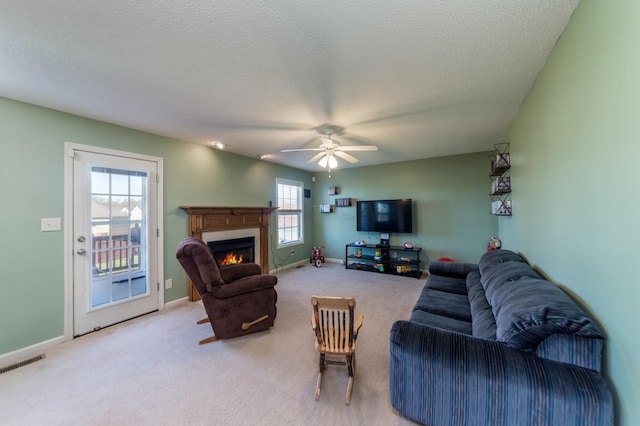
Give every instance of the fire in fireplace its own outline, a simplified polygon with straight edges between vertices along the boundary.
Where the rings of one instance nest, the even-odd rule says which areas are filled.
[[[240,263],[253,262],[255,261],[255,237],[251,236],[252,237],[246,237],[212,241],[207,242],[208,247],[212,252],[214,258],[218,266],[222,267]]]

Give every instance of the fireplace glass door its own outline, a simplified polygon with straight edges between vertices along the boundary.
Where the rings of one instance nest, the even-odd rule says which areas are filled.
[[[210,249],[217,264],[220,267],[241,263],[254,262],[255,256],[255,237],[244,237],[240,238],[236,238],[223,240],[210,241],[206,243]]]

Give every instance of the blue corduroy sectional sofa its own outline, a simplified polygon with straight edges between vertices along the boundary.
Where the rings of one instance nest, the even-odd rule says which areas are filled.
[[[423,424],[434,426],[441,425],[612,425],[614,418],[612,393],[600,373],[604,339],[603,334],[589,316],[564,292],[555,285],[545,280],[516,253],[506,250],[494,250],[483,255],[478,264],[447,262],[430,262],[429,276],[409,320],[395,321],[390,332],[390,389],[392,406],[405,416]]]

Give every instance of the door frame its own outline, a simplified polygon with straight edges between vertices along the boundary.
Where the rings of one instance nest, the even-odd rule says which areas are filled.
[[[64,214],[64,325],[64,340],[73,340],[74,313],[73,282],[73,245],[73,237],[74,209],[73,202],[73,158],[75,150],[84,151],[99,154],[130,158],[148,161],[156,163],[157,177],[157,209],[155,213],[157,217],[158,240],[156,256],[158,260],[156,268],[158,292],[158,310],[164,310],[164,260],[163,255],[164,251],[163,220],[163,159],[158,157],[68,142],[64,142],[65,165]]]

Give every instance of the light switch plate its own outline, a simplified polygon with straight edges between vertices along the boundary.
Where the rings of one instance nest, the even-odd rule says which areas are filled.
[[[61,218],[41,218],[41,232],[60,231],[61,229]]]

